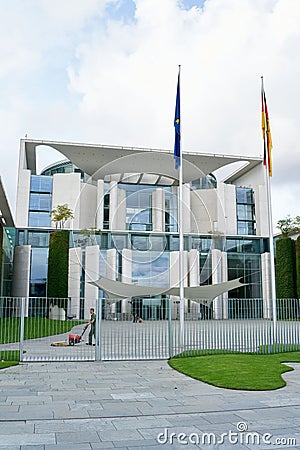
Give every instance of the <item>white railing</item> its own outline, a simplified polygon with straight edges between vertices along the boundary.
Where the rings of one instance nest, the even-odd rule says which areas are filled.
[[[89,299],[71,299],[77,305],[77,310],[72,309],[70,299],[29,298],[20,298],[2,297],[0,301],[0,359],[14,359],[18,358],[22,361],[54,361],[101,360],[166,359],[178,354],[187,355],[221,352],[242,352],[269,353],[296,350],[300,350],[300,299],[287,299],[277,300],[277,310],[276,333],[274,333],[274,323],[268,312],[264,312],[261,299],[227,299],[227,308],[222,317],[214,311],[213,305],[209,308],[192,301],[186,307],[183,344],[179,340],[180,329],[176,302],[166,299],[160,303],[155,300],[143,303],[139,301],[123,303],[116,307],[117,303],[110,300],[109,305],[104,298],[97,301]],[[82,334],[89,319],[89,307],[94,304],[97,318],[94,334],[90,327]],[[93,345],[87,345],[90,337]]]

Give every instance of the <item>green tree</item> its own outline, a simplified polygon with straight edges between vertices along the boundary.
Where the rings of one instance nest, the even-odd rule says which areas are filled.
[[[74,218],[73,211],[69,208],[68,204],[63,204],[65,205],[58,205],[53,209],[50,211],[51,219],[56,225],[57,229],[59,224],[59,228],[63,229],[64,227],[65,222],[69,219],[73,219]]]
[[[285,219],[282,219],[277,222],[277,226],[280,230],[283,237],[287,237],[289,234],[289,233],[293,231],[294,225],[294,221],[289,214]]]

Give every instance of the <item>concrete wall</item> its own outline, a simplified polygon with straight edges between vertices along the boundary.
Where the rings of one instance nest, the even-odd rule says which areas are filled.
[[[16,228],[24,228],[28,226],[29,205],[30,191],[30,183],[31,171],[29,170],[22,169],[19,173],[18,179],[17,192],[16,222]]]
[[[263,317],[268,319],[272,319],[272,291],[271,278],[270,257],[270,253],[266,252],[261,255],[261,259],[262,281],[262,286],[263,308]]]
[[[68,285],[68,295],[71,299],[71,300],[68,306],[68,315],[74,315],[79,319],[80,309],[80,280],[82,261],[82,253],[81,248],[69,248],[69,262]]]
[[[217,198],[217,191],[214,189],[209,189],[207,190],[195,190],[191,191],[191,232],[198,234],[205,234],[213,232],[214,222],[218,221]]]
[[[164,232],[165,228],[165,195],[164,191],[160,188],[157,188],[152,194],[152,215],[153,231],[156,232]]]
[[[97,195],[96,202],[97,200],[96,213],[96,228],[99,229],[103,230],[104,210],[104,181],[102,180],[98,180],[97,183]]]
[[[73,211],[74,217],[73,221],[69,220],[65,223],[64,227],[67,228],[80,229],[80,192],[81,188],[80,173],[71,173],[69,174],[57,174],[53,175],[53,184],[52,205],[52,209],[59,205],[67,204],[69,208]],[[52,223],[53,227],[56,224]]]
[[[12,296],[19,297],[28,297],[29,295],[30,266],[31,258],[31,245],[25,245],[23,246],[16,246],[14,249],[14,263],[13,267],[12,288]]]
[[[80,215],[79,220],[79,228],[82,229],[88,228],[92,228],[96,227],[97,221],[96,217],[97,203],[97,187],[93,185],[85,183],[81,183],[80,189],[79,207],[79,211]]]
[[[237,223],[236,200],[236,195],[235,186],[222,183],[219,183],[217,190],[217,220],[214,226],[214,231],[220,232],[224,234],[233,235],[237,234]]]
[[[96,244],[95,246],[90,246],[86,247],[85,262],[85,297],[84,312],[84,316],[87,320],[90,317],[89,310],[91,307],[96,308],[96,301],[98,298],[98,287],[92,285],[87,282],[92,281],[96,281],[99,277],[99,248]]]

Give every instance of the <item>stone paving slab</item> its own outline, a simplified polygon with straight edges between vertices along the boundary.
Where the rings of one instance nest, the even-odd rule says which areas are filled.
[[[259,392],[236,391],[217,388],[194,380],[172,370],[165,361],[133,361],[129,362],[36,363],[24,364],[0,372],[0,449],[25,450],[117,449],[121,450],[194,448],[247,449],[255,447],[240,443],[236,445],[227,442],[217,445],[178,444],[177,437],[181,432],[188,436],[195,434],[201,437],[205,433],[212,433],[218,440],[223,432],[237,431],[237,424],[242,423],[249,432],[270,433],[273,438],[296,439],[296,445],[290,448],[300,448],[300,398],[299,365],[294,365],[295,371],[284,374],[287,384],[285,388],[275,391]],[[276,445],[274,440],[271,445],[259,444],[254,448],[289,448],[287,445]],[[157,442],[158,433],[168,433],[167,442],[163,445]],[[170,444],[170,433],[176,434]]]

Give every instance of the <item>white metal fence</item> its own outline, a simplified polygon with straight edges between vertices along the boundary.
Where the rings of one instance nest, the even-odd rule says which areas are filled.
[[[263,353],[271,353],[280,351],[300,349],[300,299],[289,299],[277,300],[277,320],[273,321],[263,310],[261,299],[228,299],[225,317],[216,319],[213,308],[202,307],[195,311],[187,306],[184,323],[180,325],[179,316],[174,309],[174,301],[167,299],[160,305],[155,301],[147,300],[145,307],[136,307],[142,303],[130,302],[130,310],[122,313],[115,308],[104,299],[95,302],[96,321],[95,332],[89,326],[82,336],[88,317],[84,320],[66,315],[69,299],[27,298],[0,298],[0,359],[15,358],[17,353],[21,361],[54,361],[101,360],[165,359],[178,354],[212,353],[229,351]],[[77,303],[82,316],[84,309],[84,298]]]

